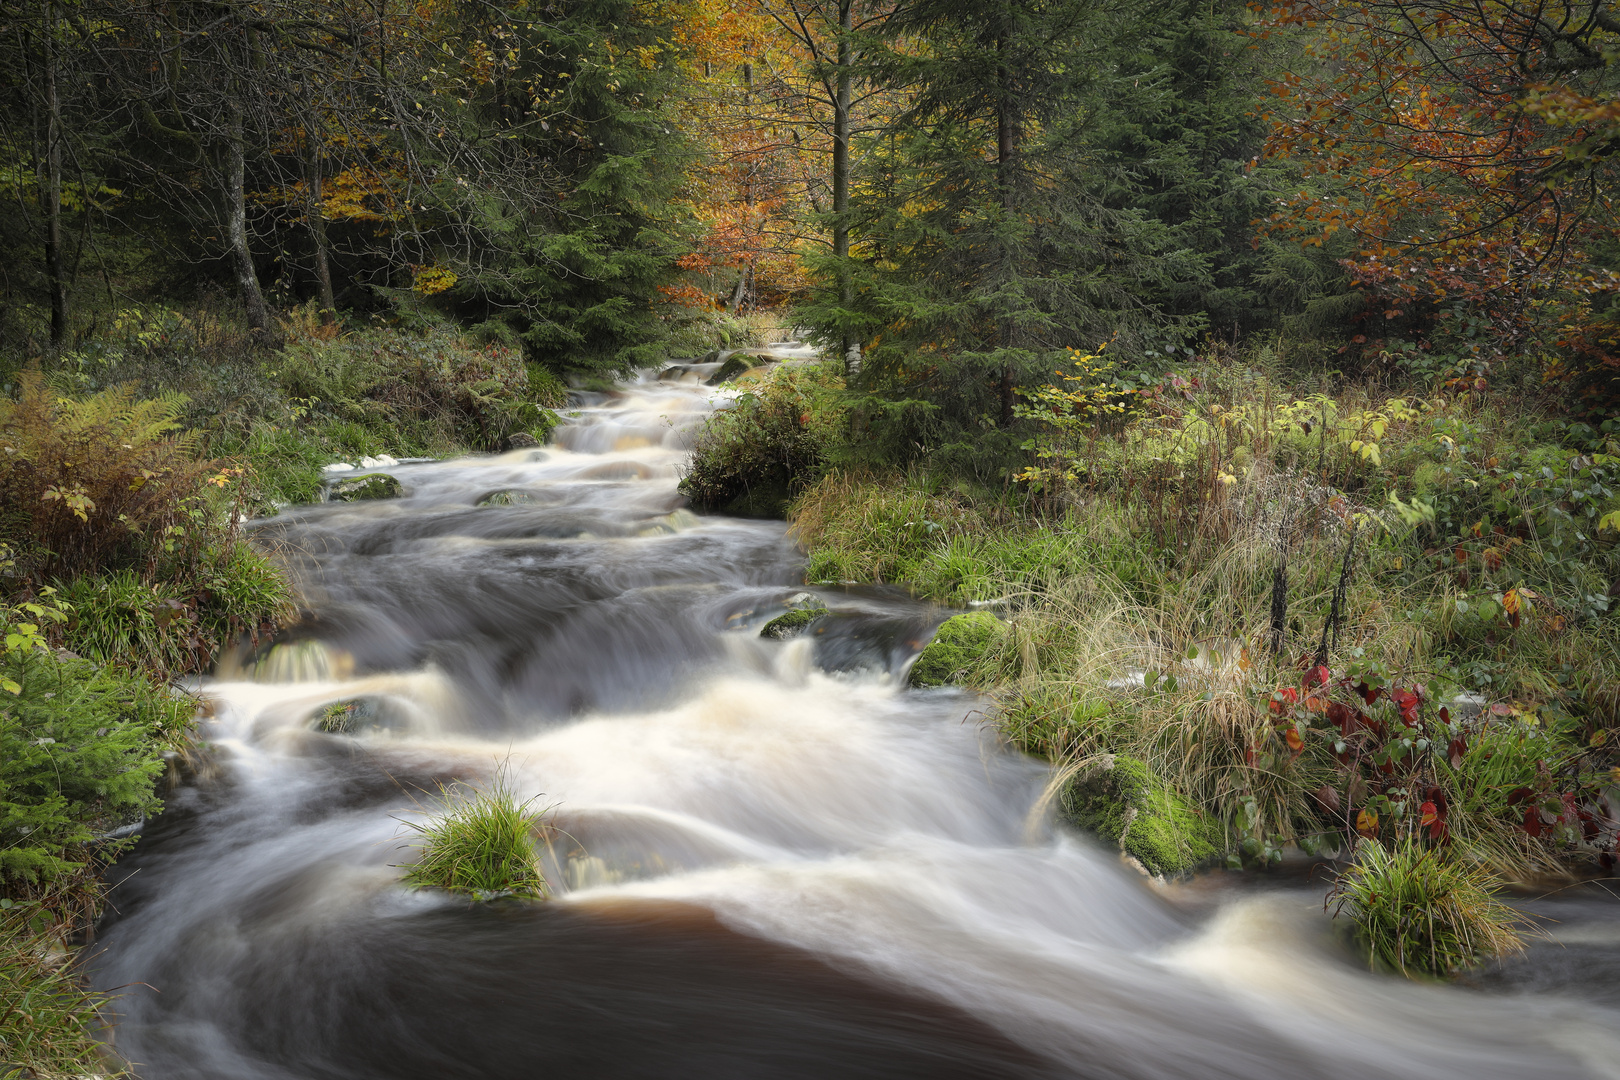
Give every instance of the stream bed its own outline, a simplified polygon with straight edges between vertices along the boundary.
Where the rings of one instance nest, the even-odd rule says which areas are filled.
[[[295,567],[314,614],[284,638],[208,681],[207,754],[118,868],[93,978],[118,994],[115,1045],[146,1080],[497,1080],[524,1078],[1069,1077],[1121,1078],[1620,1077],[1620,902],[1593,888],[1542,901],[1551,934],[1526,955],[1458,987],[1416,985],[1361,970],[1321,909],[1326,882],[1221,874],[1159,891],[1112,853],[1038,813],[1048,769],[999,745],[971,694],[904,689],[903,667],[944,613],[891,590],[811,587],[838,614],[814,640],[762,641],[757,631],[803,589],[803,559],[779,523],[692,516],[675,491],[694,428],[725,398],[692,372],[588,399],[546,449],[394,467],[404,498],[292,508],[253,527]],[[560,838],[545,855],[552,901],[478,903],[401,884],[418,823],[439,805],[441,784],[488,784],[498,776],[546,808]]]

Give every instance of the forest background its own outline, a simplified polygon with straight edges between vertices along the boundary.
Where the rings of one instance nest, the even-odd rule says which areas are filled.
[[[1620,20],[1609,3],[1007,0],[494,0],[0,0],[0,376],[7,388],[0,495],[6,616],[0,852],[10,969],[55,978],[37,943],[93,908],[94,870],[156,800],[154,782],[189,752],[189,707],[163,688],[295,616],[296,598],[274,561],[242,541],[244,518],[318,495],[325,462],[503,448],[517,435],[543,436],[573,388],[805,329],[833,360],[760,374],[701,437],[684,489],[699,508],[791,517],[816,581],[900,583],[945,604],[995,610],[942,678],[983,688],[1008,739],[1060,765],[1063,810],[1161,873],[1213,859],[1264,867],[1292,850],[1361,846],[1510,880],[1608,871],[1618,851],[1611,797],[1619,721],[1620,234],[1613,204],[1620,133]],[[1098,790],[1167,817],[1164,834],[1088,811]],[[1442,973],[1491,950],[1462,945]]]

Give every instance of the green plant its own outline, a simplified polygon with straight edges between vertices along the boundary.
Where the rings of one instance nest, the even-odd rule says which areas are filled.
[[[407,821],[406,825],[418,833],[419,859],[406,870],[406,881],[416,886],[468,893],[481,901],[506,895],[542,899],[550,893],[533,843],[537,834],[543,839],[550,834],[541,811],[532,810],[535,799],[521,801],[502,772],[487,787],[467,792],[441,787],[440,797],[448,809],[426,822]]]
[[[159,808],[153,782],[163,767],[161,753],[167,740],[178,740],[187,729],[192,704],[150,684],[145,676],[76,659],[62,660],[37,648],[8,653],[0,663],[4,676],[19,687],[16,693],[0,699],[0,882],[50,880],[81,867],[97,833]],[[127,840],[100,844],[103,853],[116,849]]]
[[[1500,881],[1483,865],[1468,863],[1407,837],[1387,847],[1374,839],[1359,843],[1354,863],[1340,876],[1329,899],[1337,914],[1347,914],[1357,927],[1357,936],[1371,961],[1404,974],[1443,977],[1471,968],[1491,958],[1523,951],[1524,918],[1494,895]]]
[[[79,981],[60,940],[60,930],[40,904],[0,899],[0,1069],[21,1068],[23,1075],[53,1078],[75,1076],[124,1077],[124,1069],[109,1073],[101,1045],[90,1030],[102,1022],[98,1010],[106,1002],[106,996],[87,990]]]
[[[211,529],[194,527],[201,506],[208,501],[208,481],[216,466],[195,456],[197,437],[179,430],[178,419],[185,400],[173,395],[156,400],[138,400],[129,386],[114,387],[79,400],[60,394],[35,370],[20,375],[16,400],[0,402],[0,523],[17,547],[18,572],[40,578],[131,566],[149,574],[160,560],[190,557],[209,541]]]
[[[837,418],[833,394],[840,380],[830,366],[823,365],[808,371],[779,367],[737,399],[733,407],[719,411],[701,429],[694,444],[692,458],[679,489],[699,509],[762,517],[782,517],[792,497],[814,480],[824,461],[823,447]]]

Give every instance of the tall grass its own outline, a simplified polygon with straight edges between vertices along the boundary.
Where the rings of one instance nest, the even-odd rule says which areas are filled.
[[[1527,923],[1517,912],[1494,895],[1500,881],[1485,867],[1462,861],[1408,838],[1387,847],[1372,839],[1357,846],[1355,862],[1340,876],[1329,901],[1355,922],[1359,939],[1372,962],[1404,974],[1444,977],[1475,966],[1489,959],[1522,951]]]
[[[124,1070],[111,1071],[91,1030],[100,1024],[99,1009],[106,997],[87,990],[79,981],[55,932],[37,905],[0,901],[0,1034],[0,1068],[4,1074],[50,1078],[96,1075],[107,1080],[128,1075]]]
[[[550,837],[543,810],[533,809],[536,799],[521,800],[502,771],[485,788],[465,791],[445,787],[440,794],[448,808],[440,815],[425,822],[405,822],[417,834],[418,860],[407,869],[406,881],[416,886],[468,893],[480,901],[508,895],[540,900],[550,895],[534,842]]]

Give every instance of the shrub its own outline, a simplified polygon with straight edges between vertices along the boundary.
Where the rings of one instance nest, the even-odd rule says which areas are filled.
[[[792,497],[816,479],[824,460],[823,448],[837,419],[830,397],[838,377],[829,365],[808,369],[779,366],[752,390],[739,395],[734,406],[716,413],[700,430],[680,490],[697,509],[758,517],[782,517]]]
[[[276,377],[285,393],[313,420],[348,420],[384,435],[393,449],[466,446],[493,451],[513,433],[543,434],[555,421],[549,410],[566,396],[555,379],[542,377],[537,386],[517,350],[492,342],[481,346],[448,328],[430,327],[420,333],[392,330],[369,330],[340,337],[308,336],[290,341],[278,362]]]
[[[549,894],[533,842],[534,833],[547,834],[542,812],[531,809],[535,800],[520,801],[504,776],[499,774],[489,787],[462,797],[450,789],[441,789],[441,797],[452,806],[442,815],[426,823],[406,822],[420,835],[418,860],[407,869],[406,880],[413,885],[468,893],[481,901],[505,895],[542,899]]]
[[[1373,839],[1358,844],[1355,861],[1340,877],[1329,900],[1336,903],[1335,914],[1345,913],[1356,923],[1357,935],[1371,961],[1407,975],[1448,976],[1498,956],[1523,951],[1524,918],[1494,895],[1499,882],[1484,866],[1465,864],[1435,848],[1426,848],[1410,837],[1387,847]]]
[[[0,658],[0,670],[17,691],[0,697],[0,881],[45,882],[82,867],[96,833],[159,808],[153,782],[162,769],[163,740],[181,737],[193,706],[153,687],[142,676],[80,660],[60,660],[41,649],[24,647]],[[103,855],[118,847],[120,842],[101,845]]]
[[[197,437],[180,431],[177,419],[185,402],[178,396],[142,401],[125,385],[76,400],[56,392],[36,370],[21,374],[16,401],[0,401],[0,525],[18,546],[19,570],[34,577],[67,577],[108,568],[136,568],[149,575],[161,559],[184,559],[208,541],[208,529],[195,527],[205,515],[207,481],[215,466],[196,458]]]

